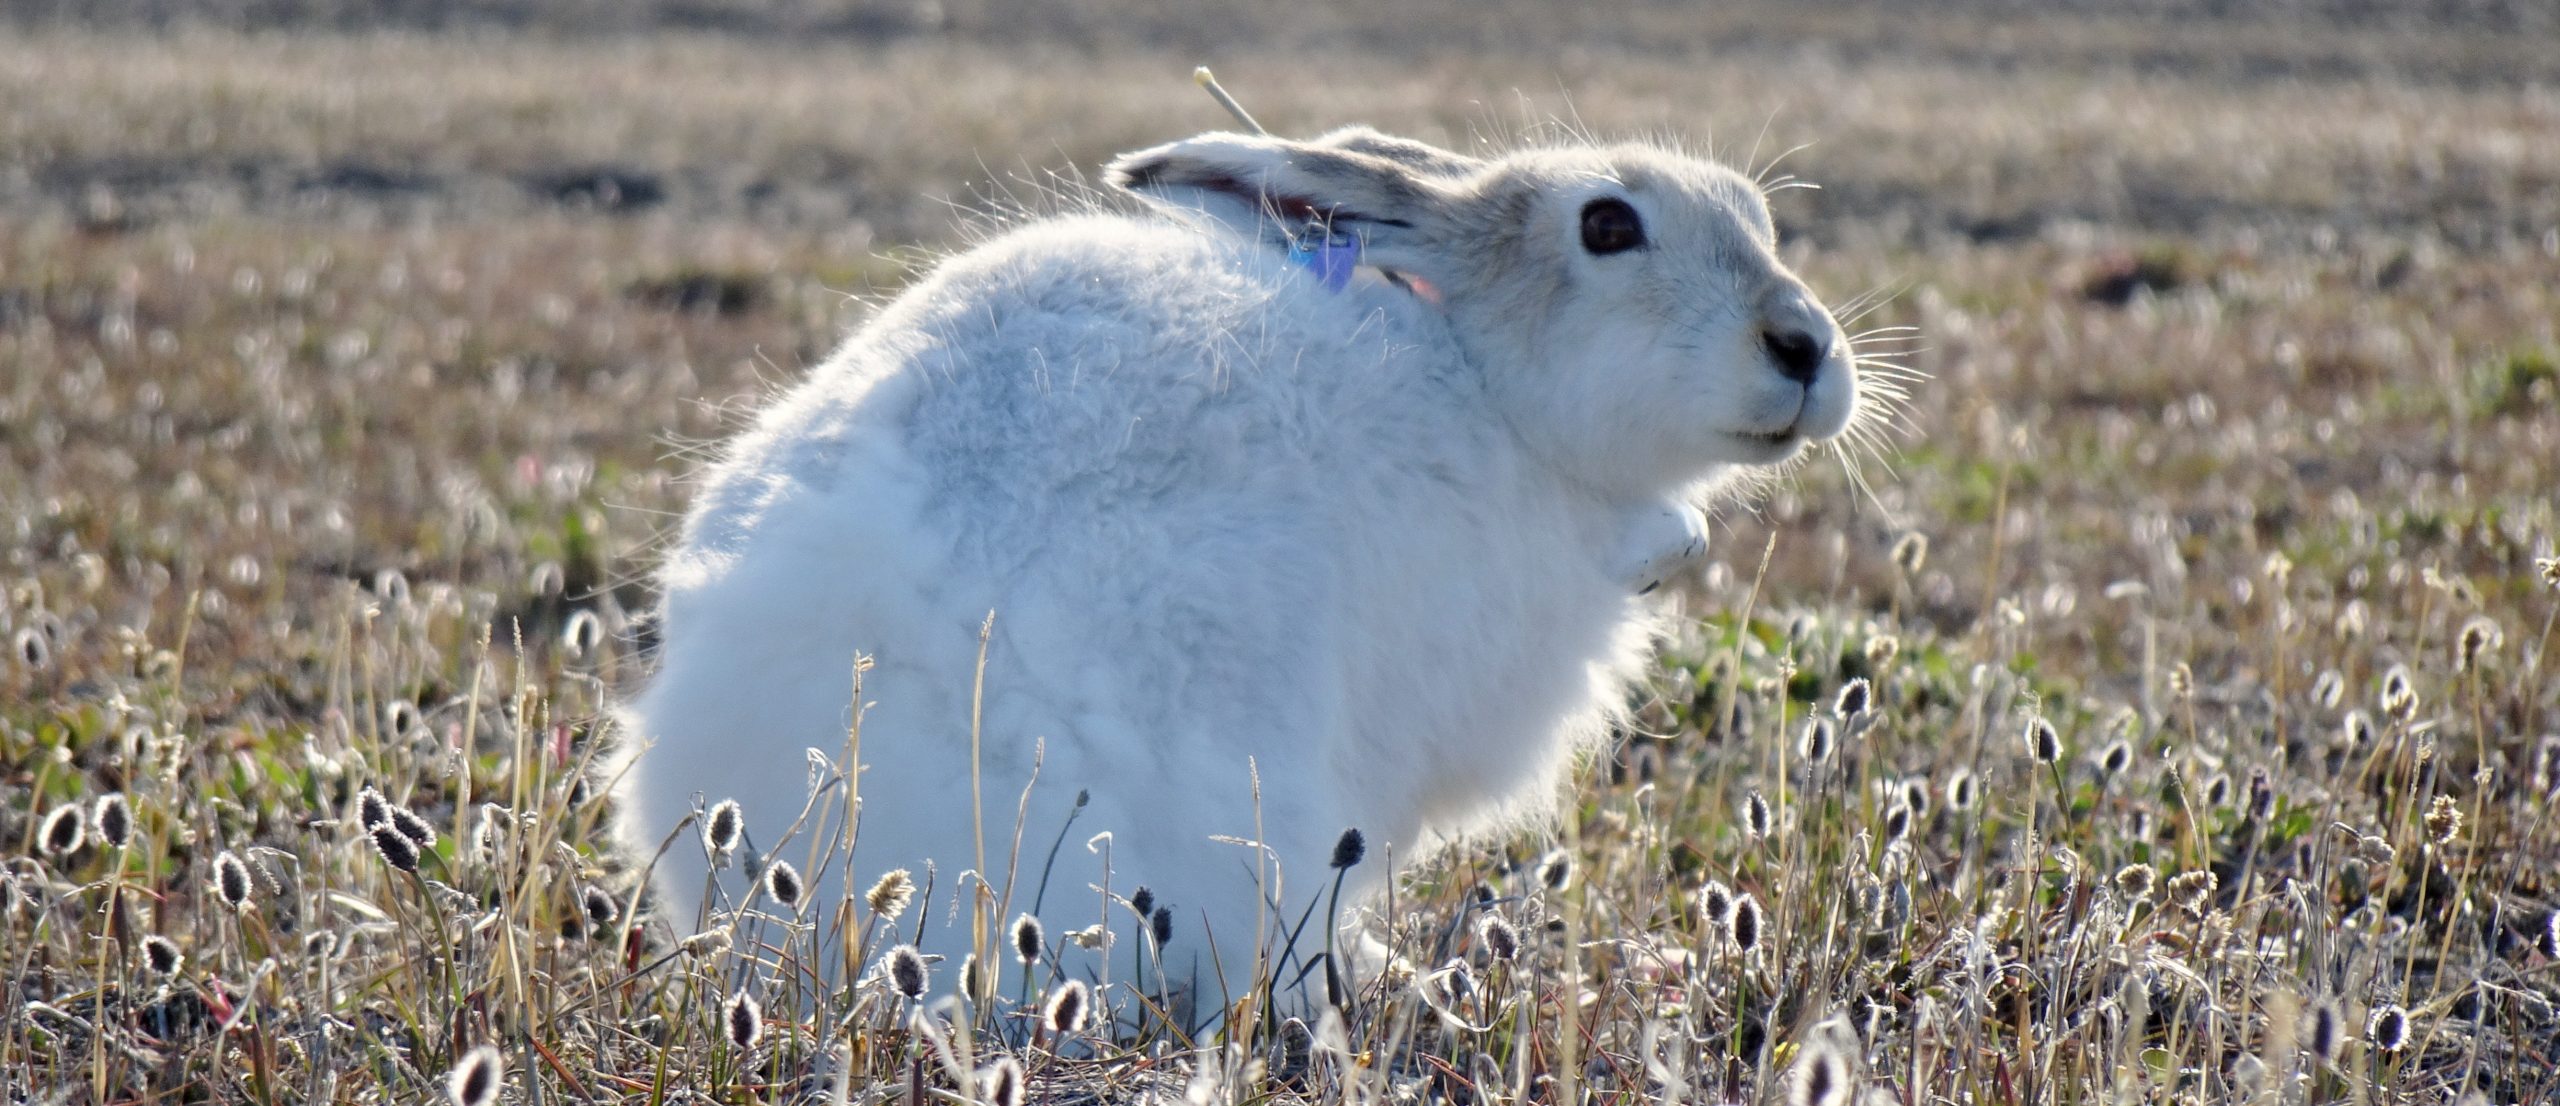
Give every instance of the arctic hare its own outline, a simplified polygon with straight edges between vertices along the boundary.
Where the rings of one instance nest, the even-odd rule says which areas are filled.
[[[1779,259],[1761,191],[1729,169],[1649,146],[1569,146],[1479,159],[1354,127],[1307,142],[1216,132],[1118,157],[1105,176],[1148,208],[1036,219],[950,259],[891,303],[737,438],[710,469],[665,566],[661,668],[624,716],[639,761],[623,787],[631,836],[654,844],[699,804],[740,800],[751,845],[804,868],[842,792],[811,805],[811,748],[844,758],[857,654],[864,657],[856,847],[811,875],[830,901],[894,868],[937,873],[921,943],[957,967],[977,931],[1036,908],[1057,932],[1106,921],[1118,939],[1108,953],[1068,951],[1067,971],[1170,979],[1236,995],[1256,976],[1299,979],[1324,923],[1297,930],[1345,828],[1365,833],[1370,859],[1348,870],[1346,905],[1381,889],[1396,867],[1550,814],[1570,770],[1639,672],[1661,614],[1641,593],[1705,551],[1700,509],[1735,472],[1785,461],[1847,427],[1860,400],[1854,360],[1835,320]],[[704,903],[706,851],[688,836],[657,863],[658,888],[684,927]],[[1101,906],[1142,886],[1170,910],[1171,939],[1158,950],[1126,908]],[[711,908],[756,897],[733,867]],[[1004,901],[980,906],[975,870]]]

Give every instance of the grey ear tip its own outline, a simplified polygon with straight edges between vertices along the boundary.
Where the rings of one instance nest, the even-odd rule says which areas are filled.
[[[1140,188],[1157,182],[1165,167],[1164,159],[1130,155],[1115,159],[1103,167],[1103,178],[1106,183],[1124,189]]]

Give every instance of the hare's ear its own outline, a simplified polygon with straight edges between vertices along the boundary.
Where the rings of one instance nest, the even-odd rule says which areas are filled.
[[[1451,229],[1459,195],[1446,181],[1395,158],[1336,146],[1230,133],[1212,133],[1118,157],[1105,168],[1106,180],[1163,208],[1206,214],[1247,235],[1276,242],[1296,238],[1312,226],[1360,239],[1363,264],[1443,281],[1450,263],[1442,247],[1456,240]]]
[[[1327,133],[1315,140],[1316,145],[1383,158],[1401,164],[1421,173],[1452,179],[1469,176],[1485,168],[1485,161],[1414,140],[1388,135],[1366,126],[1352,124]]]

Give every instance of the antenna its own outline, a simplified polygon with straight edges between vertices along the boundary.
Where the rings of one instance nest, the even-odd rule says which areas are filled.
[[[1269,134],[1217,81],[1212,72],[1207,66],[1200,66],[1194,69],[1193,79],[1233,116],[1236,121],[1255,135],[1265,136]]]

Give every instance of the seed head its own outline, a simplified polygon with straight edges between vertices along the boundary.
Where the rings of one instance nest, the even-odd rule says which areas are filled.
[[[1833,715],[1844,722],[1853,722],[1871,708],[1872,693],[1870,683],[1866,678],[1854,678],[1843,685],[1833,703]]]
[[[742,990],[735,993],[724,1006],[722,1020],[725,1033],[730,1043],[740,1050],[752,1049],[761,1041],[763,1029],[760,1003],[752,994]]]
[[[1864,651],[1871,668],[1881,670],[1890,664],[1898,654],[1899,641],[1896,636],[1889,634],[1878,634],[1867,641]]]
[[[2554,909],[2546,918],[2545,923],[2537,937],[2536,946],[2546,959],[2560,960],[2560,909]]]
[[[2194,678],[2192,669],[2186,662],[2180,662],[2172,667],[2167,674],[2167,685],[2172,697],[2183,700],[2190,697],[2194,690]]]
[[[2402,723],[2410,721],[2416,714],[2418,699],[2411,676],[2405,665],[2395,665],[2385,675],[2378,701],[2381,711],[2386,715]]]
[[[801,903],[806,887],[795,867],[784,861],[773,860],[766,867],[762,883],[766,894],[777,904],[787,910],[796,911]]]
[[[1913,820],[1913,814],[1908,806],[1897,803],[1888,809],[1884,821],[1884,839],[1889,844],[1904,840],[1909,834]]]
[[[1753,840],[1767,839],[1772,829],[1772,812],[1766,799],[1757,789],[1746,795],[1743,811],[1744,829]]]
[[[2103,748],[2098,759],[2098,766],[2102,774],[2111,778],[2124,772],[2130,765],[2132,757],[2132,747],[2126,740],[2117,739]]]
[[[929,985],[928,968],[920,952],[912,945],[902,944],[891,948],[884,958],[885,975],[899,994],[911,1000],[921,998]]]
[[[2439,846],[2451,846],[2459,836],[2462,826],[2462,814],[2451,795],[2438,795],[2432,801],[2423,821],[2428,834]]]
[[[388,823],[391,828],[421,850],[432,847],[438,836],[429,822],[404,807],[394,804],[389,807]]]
[[[1817,717],[1808,723],[1800,747],[1801,756],[1808,764],[1818,768],[1830,759],[1836,747],[1836,728],[1830,719]]]
[[[1906,578],[1916,576],[1924,568],[1929,549],[1929,543],[1926,535],[1918,531],[1910,531],[1901,536],[1891,548],[1891,559],[1897,570]]]
[[[1817,1043],[1807,1049],[1790,1085],[1788,1101],[1792,1106],[1846,1106],[1852,1093],[1851,1081],[1845,1060],[1828,1043]]]
[[[2025,727],[2023,736],[2026,749],[2038,764],[2051,765],[2059,761],[2062,754],[2062,747],[2056,728],[2041,714],[2029,717]]]
[[[2312,700],[2324,709],[2335,709],[2343,699],[2345,684],[2344,678],[2337,669],[2331,668],[2322,671],[2315,680],[2311,693]]]
[[[1970,811],[1979,800],[1979,782],[1970,770],[1958,769],[1950,779],[1947,789],[1950,808],[1959,812]]]
[[[1917,776],[1906,779],[1901,785],[1900,792],[1903,804],[1911,809],[1915,819],[1925,817],[1929,810],[1932,799],[1926,778]]]
[[[1023,1106],[1025,1099],[1025,1076],[1020,1062],[1010,1056],[1000,1058],[978,1072],[976,1077],[980,1100],[990,1106]]]
[[[2200,915],[2211,901],[2218,887],[2218,877],[2209,870],[2197,870],[2182,873],[2170,880],[2167,886],[2167,894],[2181,909],[2192,915]]]
[[[723,800],[708,811],[703,823],[702,838],[712,866],[715,870],[727,868],[743,836],[743,813],[740,804],[733,800]]]
[[[2386,1053],[2397,1053],[2407,1044],[2409,1024],[2407,1010],[2395,1004],[2386,1004],[2375,1009],[2368,1020],[2367,1039],[2376,1050]]]
[[[2560,589],[2560,557],[2544,557],[2535,559],[2536,571],[2544,584],[2549,587]]]
[[[391,804],[375,787],[367,786],[357,794],[357,813],[360,827],[368,831],[388,823],[390,819]]]
[[[447,1096],[453,1106],[495,1106],[505,1075],[505,1066],[502,1054],[494,1047],[484,1044],[470,1049],[449,1072],[446,1084]]]
[[[1346,828],[1335,843],[1329,863],[1329,867],[1336,870],[1343,870],[1357,865],[1364,859],[1366,849],[1365,838],[1357,828]]]
[[[960,970],[963,995],[973,1001],[992,995],[994,983],[988,976],[987,970],[976,953],[972,951],[963,957]]]
[[[1718,881],[1710,881],[1699,889],[1696,896],[1697,910],[1702,917],[1721,926],[1729,916],[1733,907],[1734,895],[1730,888]]]
[[[1575,873],[1574,858],[1561,848],[1549,852],[1542,858],[1536,870],[1536,878],[1541,885],[1551,892],[1562,892],[1570,886]]]
[[[93,805],[92,816],[100,840],[109,848],[121,850],[129,846],[133,838],[134,824],[131,806],[122,792],[110,792],[99,797]]]
[[[679,951],[688,956],[699,959],[719,954],[732,946],[732,936],[728,926],[717,926],[685,937],[679,944]]]
[[[53,654],[50,640],[31,626],[16,633],[14,652],[21,666],[30,671],[41,672],[51,668]]]
[[[421,859],[418,845],[391,824],[375,826],[368,834],[369,839],[386,863],[400,872],[416,872]]]
[[[65,803],[54,808],[46,817],[41,826],[38,839],[42,850],[46,855],[58,858],[66,857],[76,852],[85,844],[87,831],[86,812],[76,803]]]
[[[141,948],[146,966],[153,975],[161,977],[174,976],[183,965],[184,957],[180,948],[166,937],[153,933],[143,938]]]
[[[908,869],[891,869],[879,877],[866,893],[865,900],[869,909],[883,921],[894,921],[910,903],[915,892],[915,884]]]
[[[2270,774],[2264,766],[2252,767],[2247,785],[2248,802],[2245,816],[2251,821],[2264,822],[2271,816],[2277,795]]]
[[[1079,979],[1070,978],[1061,981],[1049,991],[1043,1007],[1043,1021],[1056,1036],[1064,1038],[1083,1032],[1091,1015],[1091,1000],[1086,985]]]
[[[222,901],[234,910],[244,909],[251,902],[255,889],[248,866],[236,853],[226,850],[216,856],[212,862],[211,887]]]
[[[2458,640],[2455,671],[2459,673],[2474,670],[2483,656],[2495,651],[2503,642],[2503,632],[2498,623],[2486,616],[2474,616],[2463,625]]]
[[[1150,916],[1150,935],[1155,945],[1160,949],[1169,942],[1173,932],[1173,913],[1168,905],[1158,905]]]
[[[2334,1001],[2324,999],[2314,1004],[2310,1011],[2307,1044],[2314,1055],[2323,1063],[2335,1060],[2344,1035],[2343,1017]]]
[[[1488,954],[1494,961],[1509,962],[1517,958],[1519,950],[1519,939],[1517,931],[1509,921],[1494,913],[1486,913],[1479,919],[1477,936]]]
[[[2114,876],[2114,884],[2120,896],[2129,902],[2147,899],[2156,888],[2158,877],[2156,869],[2148,864],[2138,863],[2122,867]]]
[[[581,908],[592,930],[600,932],[609,928],[619,916],[619,904],[611,895],[598,886],[587,886],[581,895]]]
[[[1016,956],[1026,967],[1036,964],[1040,959],[1044,944],[1044,934],[1042,925],[1038,919],[1027,912],[1017,917],[1011,928],[1011,935]]]
[[[2349,749],[2360,749],[2369,744],[2374,738],[2374,727],[2371,717],[2361,710],[2355,710],[2347,713],[2342,722],[2341,738]]]
[[[1143,885],[1136,888],[1128,899],[1129,906],[1142,922],[1152,915],[1155,904],[1155,897],[1151,889]]]
[[[2204,793],[2207,806],[2218,808],[2227,804],[2231,795],[2231,782],[2228,774],[2216,774],[2207,781]]]
[[[1764,921],[1762,909],[1754,896],[1746,892],[1734,896],[1731,911],[1725,920],[1726,932],[1738,950],[1748,953],[1756,947],[1762,936]]]

